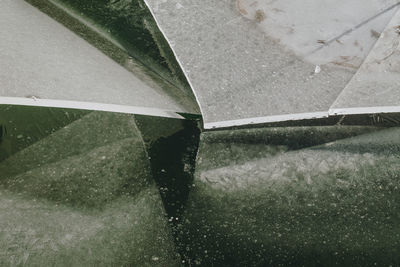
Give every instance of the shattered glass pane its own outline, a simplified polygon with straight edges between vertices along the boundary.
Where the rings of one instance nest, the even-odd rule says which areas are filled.
[[[160,85],[148,79],[141,79],[142,73],[135,74],[122,67],[82,39],[29,4],[22,0],[6,0],[0,2],[0,47],[0,66],[2,70],[0,74],[0,103],[9,104],[64,107],[155,115],[170,117],[181,117],[175,112],[186,113],[193,113],[193,109],[181,103],[180,99],[172,97]]]
[[[328,110],[353,76],[398,8],[398,1],[356,0],[347,1],[309,0],[296,3],[290,0],[278,1],[254,1],[248,0],[224,1],[206,0],[199,5],[197,1],[169,1],[145,0],[174,52],[195,93],[203,114],[205,128],[213,128],[279,121],[308,119],[328,116]]]
[[[370,113],[374,112],[379,113],[400,112],[400,96],[399,92],[400,84],[400,11],[398,11],[386,28],[361,67],[340,95],[331,108],[330,113],[335,114],[355,114]]]

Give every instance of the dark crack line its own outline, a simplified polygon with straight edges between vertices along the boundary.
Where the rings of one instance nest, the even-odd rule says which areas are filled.
[[[393,9],[400,5],[400,2],[398,2],[396,3],[371,17],[365,20],[359,24],[347,30],[341,34],[329,40],[324,42],[324,44],[316,49],[309,53],[309,55],[313,54],[329,45],[337,40],[338,40],[344,36],[347,35],[356,30],[380,16]]]

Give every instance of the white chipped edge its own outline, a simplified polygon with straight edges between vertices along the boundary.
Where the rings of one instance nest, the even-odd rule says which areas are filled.
[[[161,117],[181,119],[185,118],[177,113],[178,112],[154,108],[124,105],[110,104],[98,103],[78,101],[60,100],[46,99],[41,99],[33,97],[29,98],[15,97],[0,97],[0,104],[14,105],[35,106],[48,107],[77,109],[90,110],[103,111],[123,113],[154,116]]]
[[[161,24],[157,18],[151,6],[148,2],[148,0],[144,0],[143,2],[144,2],[151,14],[158,28],[164,37],[172,51],[176,60],[184,75],[195,97],[197,103],[199,107],[201,115],[202,114],[204,114],[201,103],[200,104],[199,98],[189,77],[182,63],[177,55],[177,54],[171,42],[161,26]]]
[[[270,123],[277,122],[290,121],[299,120],[312,119],[325,118],[329,116],[328,112],[314,112],[310,113],[303,113],[293,114],[279,115],[260,117],[247,118],[243,119],[214,122],[208,123],[204,123],[204,129],[211,129],[229,127],[249,125],[256,124]]]
[[[400,106],[382,106],[378,107],[365,107],[345,108],[332,108],[328,111],[330,116],[339,115],[351,115],[366,114],[387,113],[399,113],[400,111]]]
[[[383,106],[381,107],[368,107],[346,108],[339,108],[331,109],[327,112],[300,113],[296,114],[278,115],[274,116],[258,117],[249,118],[234,120],[220,121],[218,122],[204,123],[204,129],[211,129],[241,126],[259,124],[278,122],[291,121],[311,119],[315,119],[326,118],[330,116],[347,115],[375,114],[380,113],[400,113],[400,106]]]

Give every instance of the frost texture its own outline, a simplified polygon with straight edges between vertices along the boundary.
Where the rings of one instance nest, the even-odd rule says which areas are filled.
[[[352,127],[310,127],[297,130],[297,134],[293,133],[293,139],[288,138],[292,129],[288,128],[264,129],[204,133],[201,139],[194,183],[179,230],[182,242],[180,248],[187,262],[193,263],[197,262],[204,266],[313,266],[330,265],[351,266],[372,264],[392,266],[399,265],[400,235],[400,166],[399,157],[400,153],[399,128],[395,128],[368,133],[372,129],[364,128],[366,134],[352,137],[356,133]],[[269,148],[270,153],[254,154],[255,144]],[[338,136],[349,137],[342,140],[334,141],[323,132]],[[318,145],[309,147],[301,145],[301,140]],[[286,151],[272,148],[286,147]],[[224,149],[222,143],[231,143]],[[363,133],[360,127],[357,134]],[[303,131],[303,138],[298,138]],[[233,159],[230,165],[229,158]]]

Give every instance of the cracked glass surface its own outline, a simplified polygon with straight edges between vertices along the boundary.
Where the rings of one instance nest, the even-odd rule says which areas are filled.
[[[399,2],[372,0],[366,1],[354,0],[350,1],[312,0],[298,2],[289,1],[209,0],[200,2],[175,0],[171,1],[145,0],[161,29],[170,44],[195,93],[203,114],[206,128],[230,126],[256,123],[320,117],[328,116],[328,110],[353,76],[398,8]]]
[[[335,102],[331,108],[330,114],[351,114],[377,112],[400,112],[400,96],[399,92],[400,84],[400,11],[398,11],[383,32],[373,49],[369,54],[365,61]]]
[[[175,112],[192,113],[193,109],[189,109],[180,103],[180,99],[175,99],[166,93],[160,84],[142,78],[143,72],[136,75],[121,66],[66,28],[23,0],[5,0],[0,2],[0,70],[0,103],[50,106],[126,112],[174,117],[181,117]]]

